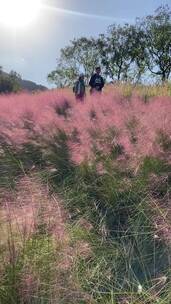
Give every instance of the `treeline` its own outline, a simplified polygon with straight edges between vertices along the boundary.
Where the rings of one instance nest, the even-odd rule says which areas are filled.
[[[60,56],[57,60],[57,66],[55,70],[51,72],[48,76],[49,81],[55,83],[57,87],[63,87],[72,85],[80,72],[84,72],[87,83],[97,64],[101,66],[104,74],[109,81],[120,81],[136,83],[140,83],[148,79],[153,77],[156,81],[160,81],[164,82],[170,79],[171,71],[171,10],[168,5],[157,8],[153,15],[150,15],[143,18],[137,18],[134,24],[117,25],[115,24],[110,26],[105,34],[100,34],[97,39],[84,37],[71,41],[69,45],[60,50]]]
[[[19,81],[21,78],[21,76],[14,71],[12,71],[8,74],[4,72],[1,66],[0,67],[0,94],[3,94],[16,93],[21,90],[20,82]]]

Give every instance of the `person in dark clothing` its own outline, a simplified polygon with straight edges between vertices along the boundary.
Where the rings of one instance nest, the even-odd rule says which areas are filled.
[[[92,76],[89,83],[90,87],[91,87],[90,92],[92,94],[96,92],[100,92],[101,93],[105,83],[104,84],[104,80],[103,77],[99,74],[101,74],[101,68],[99,67],[96,68],[96,73]]]
[[[76,99],[80,101],[84,101],[85,96],[86,92],[84,78],[84,74],[81,74],[79,77],[78,81],[76,82],[74,86],[73,91],[75,94]]]

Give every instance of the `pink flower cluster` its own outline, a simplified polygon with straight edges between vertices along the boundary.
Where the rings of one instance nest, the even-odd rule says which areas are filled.
[[[155,155],[161,152],[161,148],[157,141],[157,135],[159,131],[165,133],[171,139],[171,97],[154,97],[146,104],[137,94],[133,94],[131,98],[127,99],[117,90],[112,88],[109,92],[101,95],[93,96],[88,96],[85,103],[78,103],[70,91],[66,90],[54,90],[36,94],[31,94],[23,93],[18,95],[0,96],[0,139],[3,138],[17,145],[29,141],[30,135],[33,131],[46,137],[54,135],[58,129],[65,131],[69,138],[69,145],[72,152],[72,158],[77,163],[93,157],[93,149],[94,144],[106,154],[111,147],[117,144],[122,145],[124,149],[124,153],[131,158],[140,157],[146,155]]]

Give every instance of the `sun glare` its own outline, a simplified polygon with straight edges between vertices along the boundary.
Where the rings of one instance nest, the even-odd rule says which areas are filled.
[[[2,24],[11,28],[22,28],[30,24],[37,17],[41,7],[41,0],[0,0],[0,21]]]

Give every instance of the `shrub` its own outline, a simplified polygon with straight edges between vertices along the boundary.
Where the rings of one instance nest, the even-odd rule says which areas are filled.
[[[5,93],[3,94],[15,93],[19,91],[20,89],[20,85],[18,81],[7,75],[7,76],[3,74],[0,74],[0,94]]]

